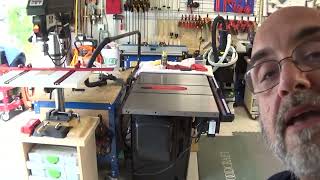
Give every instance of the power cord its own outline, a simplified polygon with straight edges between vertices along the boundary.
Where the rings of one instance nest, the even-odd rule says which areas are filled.
[[[117,78],[111,74],[106,75],[104,74],[99,74],[99,80],[94,82],[90,82],[89,79],[86,79],[84,83],[87,87],[95,87],[107,85],[107,80],[111,80],[115,81]]]
[[[183,157],[185,153],[189,151],[191,148],[191,144],[181,153],[180,154],[177,159],[168,166],[165,168],[156,172],[152,173],[139,173],[135,172],[133,173],[134,175],[143,176],[152,176],[161,174],[175,166],[178,160],[179,160]],[[142,169],[141,167],[140,169]]]
[[[198,132],[197,133],[195,136],[191,136],[194,140],[195,138],[195,143],[198,143],[200,139],[202,134],[206,133],[207,129],[207,123],[206,125],[205,121],[200,120],[198,124],[197,122],[197,125],[192,128],[194,129]]]

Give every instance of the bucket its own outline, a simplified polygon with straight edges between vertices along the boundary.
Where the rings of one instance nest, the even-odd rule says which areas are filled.
[[[101,54],[103,58],[103,65],[101,65],[105,68],[114,68],[116,69],[120,67],[120,56],[119,49],[115,47],[110,49],[105,48],[101,50]]]

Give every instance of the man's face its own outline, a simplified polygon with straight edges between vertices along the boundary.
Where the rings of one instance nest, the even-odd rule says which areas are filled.
[[[299,176],[316,176],[320,177],[320,81],[320,69],[316,69],[312,71],[302,72],[292,61],[292,57],[281,62],[281,71],[279,77],[279,84],[267,91],[256,95],[259,104],[260,114],[260,120],[263,134],[270,146],[282,161]],[[311,41],[320,41],[320,14],[314,10],[296,7],[283,9],[270,16],[261,27],[257,33],[254,43],[252,55],[253,63],[256,64],[265,60],[279,60],[291,56],[296,49]],[[302,62],[304,59],[298,59]],[[320,54],[318,59],[320,62]]]

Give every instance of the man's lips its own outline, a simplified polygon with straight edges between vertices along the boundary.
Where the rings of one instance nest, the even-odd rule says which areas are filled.
[[[301,130],[305,128],[311,127],[320,122],[320,107],[312,105],[302,105],[293,108],[289,110],[285,116],[285,127],[291,129],[295,131],[297,131]]]

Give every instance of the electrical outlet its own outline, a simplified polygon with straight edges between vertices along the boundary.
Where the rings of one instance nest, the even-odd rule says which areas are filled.
[[[105,28],[104,24],[99,24],[97,25],[98,29],[99,30],[103,30],[101,31],[106,30],[103,28]]]

